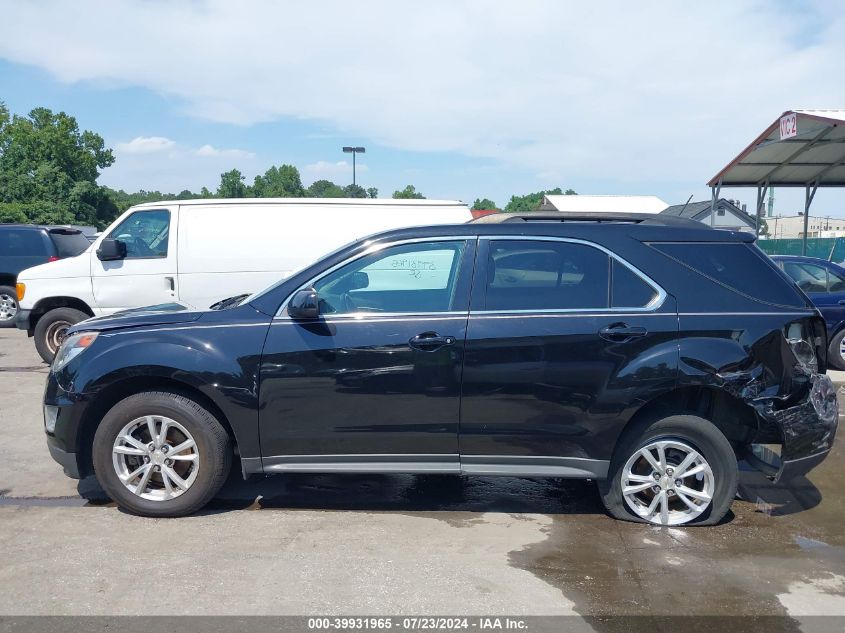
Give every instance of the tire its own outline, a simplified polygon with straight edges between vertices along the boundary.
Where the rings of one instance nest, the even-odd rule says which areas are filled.
[[[91,317],[82,311],[71,308],[54,308],[39,318],[34,329],[34,341],[36,349],[43,360],[47,363],[51,363],[67,329],[73,325]]]
[[[736,456],[728,440],[718,428],[706,419],[690,415],[674,415],[653,422],[641,423],[623,434],[612,459],[607,480],[598,482],[603,502],[609,514],[618,519],[661,525],[712,525],[722,521],[737,493],[738,468]],[[682,461],[694,453],[697,457],[683,471],[701,471],[682,478],[682,485],[678,487],[674,472],[655,480],[655,469],[639,451],[647,447],[656,447],[649,453],[656,462],[659,455],[660,445],[665,455],[664,465],[673,468],[683,465]],[[629,490],[647,485],[647,490],[623,496],[623,478],[627,481]],[[663,501],[657,496],[664,496],[667,501],[667,513],[662,513]],[[696,509],[692,510],[682,499],[692,502]],[[649,512],[653,502],[657,504],[653,514]],[[702,494],[711,497],[708,503],[703,500]],[[661,472],[669,472],[665,467]]]
[[[144,392],[130,396],[119,402],[105,415],[95,434],[92,451],[95,475],[105,492],[125,511],[145,517],[177,517],[192,514],[206,505],[221,488],[230,471],[232,459],[231,442],[228,434],[216,417],[200,405],[187,397],[167,392]],[[162,447],[153,451],[146,445],[147,455],[126,455],[114,451],[117,445],[121,451],[137,449],[139,438],[142,448],[145,444],[170,445],[170,452]],[[150,418],[159,434],[165,420],[170,420],[164,442],[150,442],[151,433],[147,433]],[[120,478],[118,471],[129,477],[136,467],[145,470],[127,485]],[[195,446],[179,452],[187,439],[194,442]],[[176,483],[179,479],[164,475],[177,473],[185,488]],[[118,440],[128,433],[131,440]],[[145,480],[147,466],[152,471]],[[195,460],[182,461],[194,454]],[[174,460],[164,459],[169,453]]]
[[[828,364],[838,370],[845,370],[845,357],[843,357],[842,351],[843,339],[845,339],[845,328],[835,334],[831,339],[828,349]]]
[[[9,328],[15,326],[15,317],[19,308],[16,289],[12,287],[0,285],[0,328]]]

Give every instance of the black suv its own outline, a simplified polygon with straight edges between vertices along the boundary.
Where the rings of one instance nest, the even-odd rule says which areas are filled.
[[[15,287],[17,276],[22,270],[62,258],[78,255],[90,246],[89,240],[78,230],[72,228],[14,224],[0,224],[0,328],[14,327],[18,307],[18,301]]]
[[[691,220],[643,216],[495,215],[469,224],[394,230],[352,244],[257,295],[219,303],[216,311],[192,312],[173,304],[88,320],[73,327],[53,362],[45,395],[45,425],[51,454],[73,478],[93,474],[121,507],[144,516],[182,516],[203,507],[218,491],[236,458],[244,475],[301,472],[404,473],[570,477],[596,480],[607,510],[615,517],[664,525],[713,524],[724,517],[736,493],[739,457],[783,481],[805,473],[826,458],[839,421],[835,390],[825,371],[825,324],[805,295],[744,234],[713,230]]]

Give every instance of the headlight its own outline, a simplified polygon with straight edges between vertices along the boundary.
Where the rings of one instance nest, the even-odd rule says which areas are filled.
[[[87,349],[95,341],[98,336],[98,332],[80,332],[67,337],[62,343],[54,358],[51,368],[51,372],[58,372],[68,363]]]

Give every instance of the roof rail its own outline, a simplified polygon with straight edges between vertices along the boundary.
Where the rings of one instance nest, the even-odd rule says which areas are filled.
[[[544,212],[510,213],[502,212],[481,217],[470,221],[474,223],[498,224],[502,223],[553,222],[612,223],[617,224],[621,223],[692,228],[710,228],[700,222],[690,219],[659,214],[641,213],[614,213],[600,212],[596,213],[564,212]]]

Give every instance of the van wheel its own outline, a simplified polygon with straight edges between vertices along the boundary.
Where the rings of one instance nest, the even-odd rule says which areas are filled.
[[[92,450],[95,475],[106,493],[123,509],[133,514],[150,517],[177,517],[191,514],[206,505],[220,489],[227,477],[231,466],[232,454],[229,436],[218,420],[202,406],[186,397],[168,392],[145,392],[130,396],[118,403],[106,414],[96,432]]]
[[[828,363],[838,370],[845,370],[845,328],[834,335],[831,339],[828,349]]]
[[[49,311],[39,318],[34,329],[34,343],[39,354],[46,363],[51,363],[69,328],[73,325],[89,318],[88,314],[72,308],[57,308]]]
[[[717,523],[725,516],[737,491],[738,470],[736,457],[730,444],[722,432],[706,419],[689,415],[676,415],[643,425],[625,434],[612,460],[607,480],[599,483],[602,499],[609,513],[615,518],[659,525],[711,525]]]
[[[19,308],[16,290],[12,287],[0,285],[0,328],[9,328],[15,326],[15,318]]]

